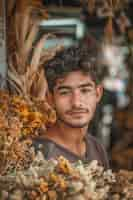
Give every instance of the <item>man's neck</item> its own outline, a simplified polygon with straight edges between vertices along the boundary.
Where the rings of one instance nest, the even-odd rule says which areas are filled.
[[[54,126],[47,132],[46,137],[61,145],[71,151],[75,153],[75,154],[82,155],[84,154],[86,150],[85,141],[84,139],[87,132],[87,127],[81,128],[73,128],[68,126],[63,123],[56,123],[56,125]]]

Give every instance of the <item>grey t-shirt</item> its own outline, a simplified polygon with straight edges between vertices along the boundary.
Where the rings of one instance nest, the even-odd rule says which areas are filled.
[[[35,149],[36,153],[38,150],[42,152],[45,158],[46,159],[48,160],[54,158],[58,158],[59,156],[63,156],[71,162],[75,162],[79,160],[81,160],[84,162],[90,162],[93,160],[97,160],[100,165],[104,166],[105,170],[109,168],[109,164],[106,152],[104,149],[104,147],[98,142],[96,138],[91,135],[87,135],[85,138],[86,144],[86,152],[84,156],[81,156],[83,157],[77,155],[60,145],[49,139],[43,138],[37,138],[33,140],[33,145]]]

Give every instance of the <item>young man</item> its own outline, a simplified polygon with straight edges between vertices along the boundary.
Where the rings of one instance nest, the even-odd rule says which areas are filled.
[[[65,49],[61,52],[57,54],[54,58],[47,63],[45,67],[45,72],[47,79],[50,92],[50,100],[52,105],[56,111],[57,115],[57,120],[54,126],[49,129],[42,139],[41,137],[35,141],[36,150],[40,148],[43,152],[46,159],[56,158],[61,155],[65,157],[69,160],[73,162],[79,160],[85,161],[89,162],[93,160],[98,160],[99,164],[103,165],[106,168],[108,168],[108,161],[107,156],[102,145],[98,143],[96,139],[88,133],[88,127],[92,119],[96,109],[96,107],[101,98],[103,92],[103,88],[100,82],[101,80],[101,72],[102,66],[98,65],[98,56],[97,49],[93,48],[89,49],[80,47],[70,47],[72,48]]]

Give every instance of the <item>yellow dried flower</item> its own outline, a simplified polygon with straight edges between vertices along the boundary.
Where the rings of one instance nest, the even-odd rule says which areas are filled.
[[[58,181],[58,176],[56,174],[52,173],[50,173],[49,176],[51,181],[56,182]]]
[[[61,155],[58,160],[58,162],[57,169],[61,172],[67,174],[72,174],[73,170],[73,169],[69,161],[63,157]]]
[[[36,112],[38,111],[34,112],[30,112],[28,116],[28,120],[31,121],[35,121],[39,123],[42,122],[46,122],[47,121],[47,117],[43,116],[44,115],[40,112]]]
[[[21,132],[23,136],[27,136],[31,134],[33,130],[32,127],[24,127],[23,129],[22,127],[22,132]]]
[[[55,190],[52,190],[48,191],[48,196],[50,200],[56,200],[57,198],[57,194]]]
[[[67,186],[67,182],[62,178],[60,177],[59,181],[58,182],[59,186],[63,191],[66,190]]]
[[[50,176],[50,181],[55,182],[53,183],[58,184],[59,188],[63,190],[65,190],[67,187],[67,183],[64,179],[64,178],[59,175],[57,175],[53,173],[51,173]]]
[[[18,112],[21,117],[26,118],[29,116],[29,112],[26,106],[21,106],[18,108]]]
[[[44,193],[48,191],[48,183],[43,180],[42,179],[39,187],[40,191]]]

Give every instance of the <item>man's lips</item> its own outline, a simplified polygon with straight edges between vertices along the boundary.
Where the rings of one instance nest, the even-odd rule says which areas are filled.
[[[89,111],[85,110],[73,110],[66,112],[71,115],[81,114],[85,114]]]

